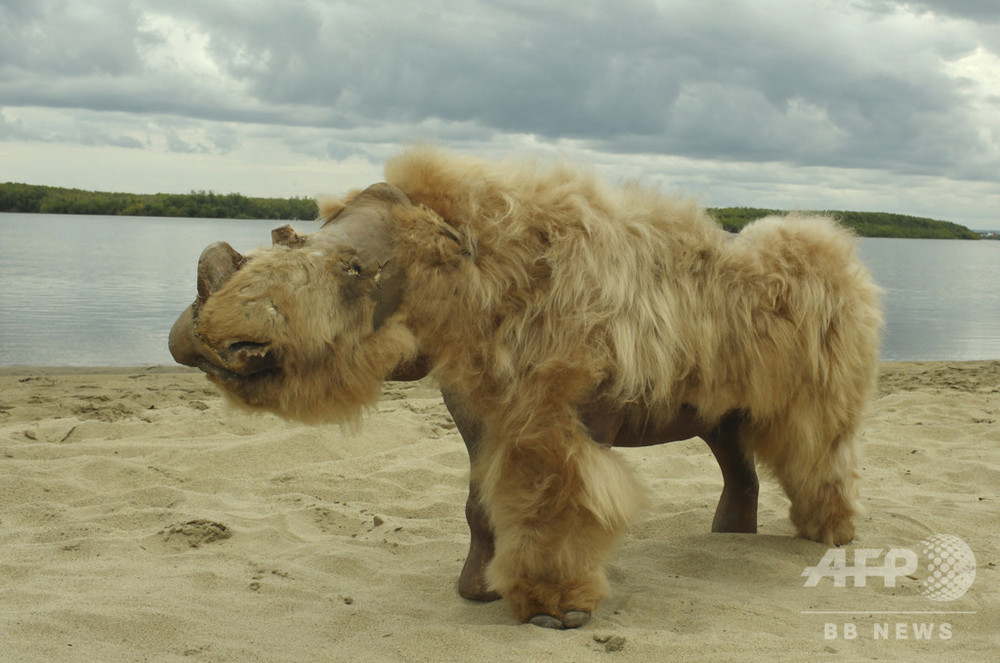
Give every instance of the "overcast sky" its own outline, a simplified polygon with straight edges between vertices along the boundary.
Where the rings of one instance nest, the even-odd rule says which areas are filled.
[[[528,153],[592,162],[611,179],[638,178],[672,192],[695,196],[706,205],[892,211],[952,220],[976,228],[1000,228],[1000,3],[996,0],[550,0],[162,0],[0,0],[0,180],[140,193],[203,190],[273,196],[331,194],[379,180],[383,160],[407,143],[422,140],[489,157]]]

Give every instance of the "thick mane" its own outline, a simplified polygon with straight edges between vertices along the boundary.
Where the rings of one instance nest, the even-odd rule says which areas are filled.
[[[674,291],[658,287],[657,280],[719,251],[727,235],[692,202],[672,199],[634,185],[615,190],[593,173],[562,162],[545,167],[531,161],[486,162],[418,146],[389,161],[385,178],[408,194],[415,203],[426,205],[467,236],[475,247],[477,274],[464,283],[479,290],[470,298],[502,318],[492,336],[497,343],[497,369],[502,375],[528,368],[501,364],[518,360],[539,368],[550,357],[582,357],[579,344],[590,345],[587,367],[579,366],[591,381],[614,380],[626,401],[642,397],[652,386],[654,376],[619,369],[624,366],[656,368],[657,377],[678,373],[674,368],[686,353],[676,347],[681,325],[675,318],[686,313],[673,299]],[[559,332],[538,327],[558,323]]]
[[[474,304],[492,313],[495,329],[477,331],[490,335],[493,356],[480,358],[503,384],[559,358],[558,370],[574,374],[585,390],[602,385],[617,401],[655,403],[667,418],[683,401],[696,402],[709,416],[718,416],[741,403],[765,418],[788,404],[780,401],[801,385],[831,372],[830,362],[875,362],[875,356],[851,359],[862,348],[874,347],[867,339],[843,338],[836,331],[845,326],[878,337],[877,293],[856,261],[853,238],[826,218],[794,217],[758,221],[734,240],[691,201],[675,199],[633,184],[617,189],[606,184],[593,173],[562,162],[546,166],[530,161],[486,162],[421,146],[398,155],[386,167],[387,180],[442,216],[446,222],[467,236],[475,248],[475,267],[448,286],[464,290],[465,297],[450,297],[455,306]],[[459,341],[445,338],[452,327],[440,331],[444,344]]]

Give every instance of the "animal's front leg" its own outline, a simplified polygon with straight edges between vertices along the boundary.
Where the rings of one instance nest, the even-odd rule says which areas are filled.
[[[470,485],[470,489],[466,507],[466,515],[471,537],[469,551],[459,579],[459,594],[464,598],[477,601],[488,602],[501,598],[499,593],[490,589],[486,579],[486,568],[495,555],[495,545],[494,534],[484,507],[481,502],[477,483],[473,481]]]
[[[494,535],[485,509],[482,503],[477,479],[473,476],[471,480],[466,506],[466,515],[471,537],[469,551],[459,579],[459,594],[465,598],[478,601],[495,601],[501,597],[498,593],[489,589],[485,575],[486,568],[494,555]],[[442,394],[445,403],[466,445],[470,459],[470,463],[474,463],[482,446],[483,434],[483,424],[481,418],[476,414],[463,397],[453,390],[443,389]]]
[[[553,425],[555,417],[544,417],[549,425],[533,429],[531,422],[514,425],[516,420],[491,422],[481,456],[473,470],[483,490],[483,501],[496,531],[495,557],[487,569],[487,580],[507,600],[516,618],[549,628],[579,627],[587,621],[608,589],[603,563],[621,533],[636,514],[642,498],[627,466],[609,449],[591,441],[573,413],[569,413],[562,426]]]

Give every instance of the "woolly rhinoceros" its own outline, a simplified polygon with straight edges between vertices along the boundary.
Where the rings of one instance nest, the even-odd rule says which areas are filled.
[[[422,147],[408,150],[388,163],[385,182],[321,205],[322,229],[303,236],[285,227],[273,233],[274,247],[244,257],[222,243],[207,247],[199,262],[196,301],[175,323],[169,343],[177,362],[199,367],[236,403],[305,422],[354,419],[378,398],[383,381],[434,376],[468,448],[472,467],[467,514],[473,540],[458,585],[463,596],[484,601],[503,596],[518,619],[549,627],[575,627],[585,623],[608,589],[603,566],[618,536],[637,518],[643,494],[614,447],[648,445],[700,435],[718,460],[725,483],[711,529],[718,532],[756,532],[758,486],[755,458],[771,468],[791,501],[790,516],[800,535],[831,545],[854,538],[856,458],[854,436],[874,383],[881,320],[877,289],[855,254],[853,238],[829,219],[803,216],[763,219],[732,237],[695,206],[634,185],[615,188],[568,164],[488,163]]]

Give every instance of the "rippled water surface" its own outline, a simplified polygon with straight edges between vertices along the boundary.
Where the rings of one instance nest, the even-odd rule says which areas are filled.
[[[88,216],[0,214],[0,358],[0,365],[120,365],[173,364],[166,346],[170,325],[195,296],[197,260],[203,248],[213,241],[226,240],[241,252],[270,243],[270,230],[283,222]],[[316,228],[315,222],[296,224],[304,232]]]
[[[0,365],[136,365],[173,363],[166,347],[168,331],[176,317],[194,298],[196,265],[201,250],[212,241],[227,240],[240,252],[269,243],[269,231],[282,222],[87,216],[0,214]],[[885,289],[888,325],[882,357],[893,360],[1000,358],[1000,242],[864,239],[861,243],[862,255]],[[302,233],[316,229],[316,222],[293,223]]]

